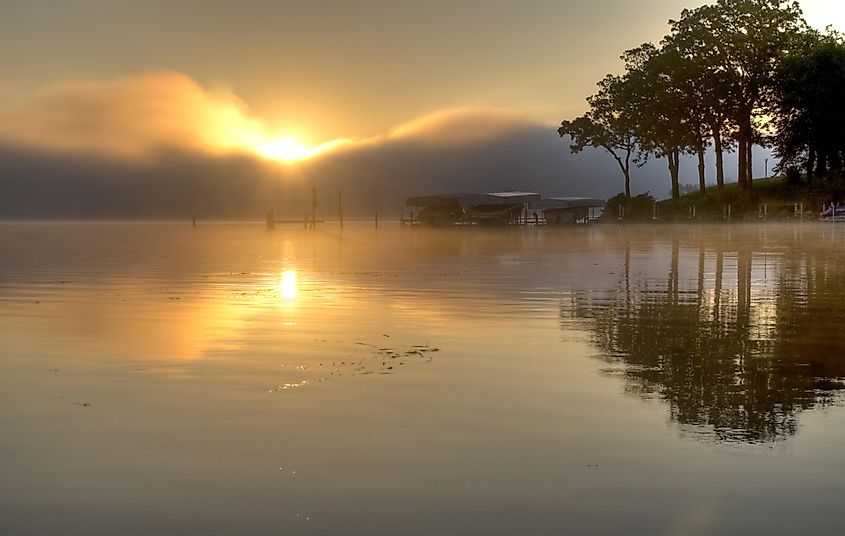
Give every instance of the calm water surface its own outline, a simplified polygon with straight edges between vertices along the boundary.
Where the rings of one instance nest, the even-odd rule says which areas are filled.
[[[845,482],[845,410],[841,393],[845,364],[845,227],[817,224],[778,226],[616,227],[434,231],[362,224],[265,232],[260,224],[8,224],[0,224],[0,534],[385,534],[841,534]]]

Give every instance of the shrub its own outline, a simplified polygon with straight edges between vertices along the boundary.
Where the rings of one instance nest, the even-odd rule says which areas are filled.
[[[613,221],[619,218],[620,212],[620,206],[624,206],[624,217],[625,221],[651,221],[653,214],[653,209],[656,199],[646,192],[630,198],[621,193],[609,199],[606,204],[604,211],[602,215],[602,219]]]

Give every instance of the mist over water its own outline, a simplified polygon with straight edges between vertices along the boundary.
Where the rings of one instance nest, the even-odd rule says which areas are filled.
[[[0,223],[0,458],[0,532],[7,534],[176,533],[433,534],[685,533],[824,533],[839,525],[839,500],[845,492],[842,395],[845,304],[845,231],[833,225],[635,226],[427,230],[381,222],[320,226],[316,232],[293,227],[267,233],[261,224]]]

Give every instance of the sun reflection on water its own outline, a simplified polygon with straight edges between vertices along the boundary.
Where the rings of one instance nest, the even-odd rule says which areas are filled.
[[[280,283],[280,292],[281,298],[287,301],[291,301],[296,300],[298,291],[297,272],[291,268],[282,272]]]

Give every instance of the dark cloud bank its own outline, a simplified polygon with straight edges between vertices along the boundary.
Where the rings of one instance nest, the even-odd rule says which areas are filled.
[[[64,153],[0,145],[0,219],[116,219],[227,218],[260,219],[271,206],[279,217],[301,217],[307,207],[311,186],[317,186],[321,217],[335,217],[337,191],[342,189],[347,217],[370,217],[376,209],[385,218],[397,218],[406,197],[430,193],[474,191],[528,190],[550,195],[608,197],[622,190],[621,176],[612,159],[594,150],[573,156],[552,128],[530,125],[521,125],[496,137],[470,143],[447,145],[412,139],[392,139],[339,151],[297,166],[283,167],[250,155],[216,156],[182,150],[162,150],[146,160]],[[633,185],[635,192],[650,191],[658,197],[666,197],[670,185],[663,161],[658,160],[637,171]],[[682,182],[697,183],[695,164],[689,160],[684,166]],[[762,171],[764,154],[760,151],[758,169]]]

